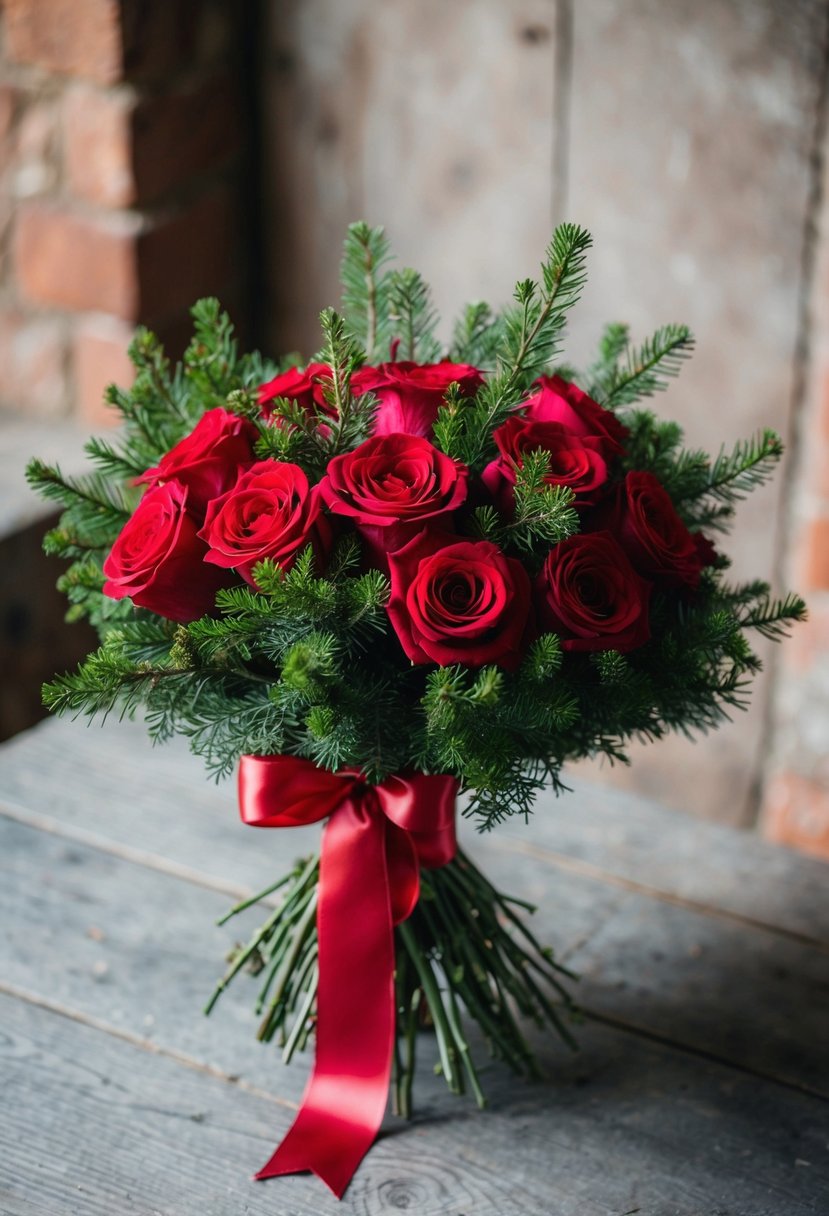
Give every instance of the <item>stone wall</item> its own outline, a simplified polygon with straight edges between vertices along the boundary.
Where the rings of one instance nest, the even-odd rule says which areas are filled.
[[[404,262],[424,270],[445,316],[470,297],[507,300],[514,278],[532,273],[555,221],[570,217],[590,227],[595,239],[589,287],[575,315],[569,357],[585,360],[604,320],[627,319],[641,338],[665,321],[687,321],[698,335],[696,357],[659,405],[683,422],[689,443],[715,450],[770,424],[790,443],[786,463],[774,482],[746,503],[730,546],[736,572],[804,588],[814,616],[787,647],[759,646],[767,666],[748,713],[699,744],[679,738],[632,750],[633,767],[598,774],[699,814],[743,826],[761,820],[776,839],[829,852],[829,774],[827,768],[829,661],[829,515],[827,511],[827,429],[829,254],[815,262],[829,218],[821,199],[829,5],[823,0],[703,0],[691,6],[670,0],[422,0],[270,0],[265,72],[267,213],[270,217],[271,345],[313,350],[318,310],[337,293],[336,266],[345,224],[357,216],[385,224]]]

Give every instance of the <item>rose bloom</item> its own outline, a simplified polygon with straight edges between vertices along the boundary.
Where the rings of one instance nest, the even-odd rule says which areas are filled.
[[[189,491],[185,485],[174,480],[148,489],[120,533],[103,565],[106,580],[103,587],[104,594],[115,600],[130,596],[135,605],[181,623],[188,623],[211,611],[214,605],[216,591],[232,582],[227,574],[205,563],[206,546],[197,536],[197,525],[187,511]]]
[[[483,382],[482,374],[473,366],[442,361],[436,364],[417,364],[406,360],[358,369],[351,377],[351,389],[356,397],[370,390],[380,401],[373,428],[373,434],[380,435],[398,432],[418,436],[429,436],[449,386],[454,382],[458,382],[462,396],[473,396]]]
[[[265,417],[271,412],[268,404],[277,398],[284,398],[298,403],[300,407],[309,412],[315,407],[330,413],[325,401],[321,381],[331,376],[331,369],[328,365],[320,363],[311,363],[305,369],[291,368],[258,387],[258,402]]]
[[[697,587],[705,559],[702,548],[679,517],[668,493],[653,473],[636,471],[628,473],[611,506],[598,512],[599,526],[610,530],[624,549],[636,569],[642,574],[664,585]]]
[[[473,542],[446,534],[423,532],[396,553],[390,554],[391,595],[387,611],[405,653],[413,663],[462,664],[471,668],[493,663],[508,669],[516,668],[522,657],[529,623],[530,605],[530,581],[520,561],[507,557],[496,545],[486,541]]]
[[[464,501],[467,491],[467,471],[464,466],[444,454],[423,437],[398,434],[373,436],[352,451],[333,458],[320,485],[320,494],[327,507],[334,513],[350,518],[363,539],[374,562],[384,568],[386,553],[402,547],[425,526],[440,522],[446,524],[446,516]]]
[[[515,413],[493,433],[500,455],[483,470],[482,479],[501,511],[508,514],[512,511],[517,470],[522,466],[523,453],[541,448],[550,454],[550,472],[545,481],[551,485],[565,485],[575,493],[574,507],[582,507],[595,503],[609,478],[607,464],[602,454],[603,440],[595,436],[575,434],[560,423],[533,421]]]
[[[519,408],[524,419],[530,422],[558,423],[578,436],[596,436],[602,441],[602,451],[606,459],[623,451],[628,431],[611,412],[603,408],[579,388],[557,376],[544,376],[536,382],[539,387]]]
[[[542,627],[559,635],[563,650],[588,651],[611,649],[626,652],[644,644],[649,639],[648,607],[652,585],[636,572],[622,549],[608,532],[573,535],[556,545],[549,553],[535,584],[535,602]]]
[[[188,507],[192,514],[202,514],[210,500],[224,493],[236,480],[241,469],[254,459],[253,446],[258,436],[255,426],[249,421],[223,408],[215,408],[205,413],[190,434],[177,443],[161,460],[157,466],[149,470],[138,479],[138,483],[155,485],[175,479],[188,488]]]
[[[232,489],[209,505],[204,526],[199,534],[209,548],[204,561],[224,568],[233,569],[252,586],[256,586],[252,573],[254,566],[264,559],[272,560],[288,571],[300,552],[310,543],[320,551],[326,550],[331,538],[330,526],[324,517],[317,487],[311,488],[304,470],[294,464],[265,460],[252,465],[239,479]]]

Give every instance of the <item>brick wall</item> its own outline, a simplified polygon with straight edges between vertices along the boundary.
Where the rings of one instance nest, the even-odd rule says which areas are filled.
[[[136,322],[150,324],[178,351],[187,333],[187,308],[200,295],[217,294],[236,316],[243,312],[245,251],[242,243],[240,197],[245,160],[241,51],[246,7],[214,0],[6,0],[0,15],[0,408],[46,417],[71,415],[97,426],[108,420],[101,404],[103,388],[111,381],[126,383],[131,373],[125,351]]]

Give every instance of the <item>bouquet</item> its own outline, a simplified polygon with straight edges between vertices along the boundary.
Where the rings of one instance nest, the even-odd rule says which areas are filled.
[[[409,1114],[418,1033],[433,1030],[447,1086],[485,1101],[466,1026],[477,1022],[490,1053],[521,1075],[537,1073],[520,1021],[528,1018],[571,1041],[572,1008],[564,970],[529,931],[522,901],[497,891],[456,844],[455,805],[485,830],[509,815],[529,816],[536,793],[549,783],[559,792],[564,762],[598,754],[623,762],[627,740],[711,729],[743,704],[758,663],[750,634],[777,638],[806,611],[796,595],[775,600],[764,582],[733,583],[714,536],[728,529],[737,502],[769,476],[783,449],[771,430],[714,458],[683,448],[680,426],[635,403],[667,387],[693,346],[687,327],[669,324],[637,348],[621,323],[606,327],[593,364],[577,371],[559,359],[566,318],[585,280],[589,233],[570,223],[556,229],[537,281],[521,281],[504,312],[476,302],[465,309],[444,347],[428,288],[416,271],[394,269],[384,231],[358,222],[344,241],[342,310],[322,312],[323,347],[310,363],[239,354],[229,319],[212,299],[194,306],[195,337],[175,369],[152,334],[139,329],[130,350],[137,374],[131,390],[109,389],[122,429],[87,446],[96,471],[73,479],[35,459],[30,482],[66,508],[45,549],[72,561],[60,584],[71,602],[69,618],[88,617],[101,634],[100,650],[45,688],[45,703],[57,713],[144,715],[154,741],[183,733],[217,779],[238,769],[240,817],[253,827],[274,828],[325,820],[320,851],[228,915],[268,898],[268,920],[234,956],[207,1009],[240,971],[258,973],[261,1040],[279,1040],[285,1059],[315,1040],[315,1064],[297,1120],[258,1177],[311,1169],[340,1196],[380,1126],[391,1084],[396,1110]]]

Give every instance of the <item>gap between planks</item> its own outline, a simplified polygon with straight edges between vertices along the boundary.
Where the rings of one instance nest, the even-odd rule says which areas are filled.
[[[177,1049],[166,1047],[87,1013],[48,999],[25,989],[0,981],[0,993],[24,1004],[38,1008],[109,1036],[150,1054],[162,1057],[190,1070],[202,1073],[254,1096],[295,1112],[299,1108],[297,1103],[272,1093]],[[680,1053],[686,1056],[707,1061],[756,1079],[829,1103],[825,1094],[809,1086],[737,1062],[718,1053],[690,1045],[627,1021],[580,1007],[580,1012],[585,1020]]]
[[[511,837],[501,836],[500,847],[513,854],[527,856],[545,865],[660,902],[783,938],[824,953],[829,953],[829,942],[811,935],[724,908],[714,906],[608,871],[594,863]],[[72,825],[4,799],[0,801],[0,815],[24,825],[191,883],[238,900],[249,897],[253,893],[250,889],[231,884],[153,852],[116,842],[83,828]],[[266,906],[275,902],[266,898],[262,903]]]
[[[0,981],[0,995],[7,996],[107,1035],[148,1053],[168,1059],[182,1066],[224,1082],[254,1096],[295,1112],[299,1104],[263,1089],[179,1050],[163,1046],[154,1041],[128,1031],[89,1014],[50,1000],[35,993]]]

